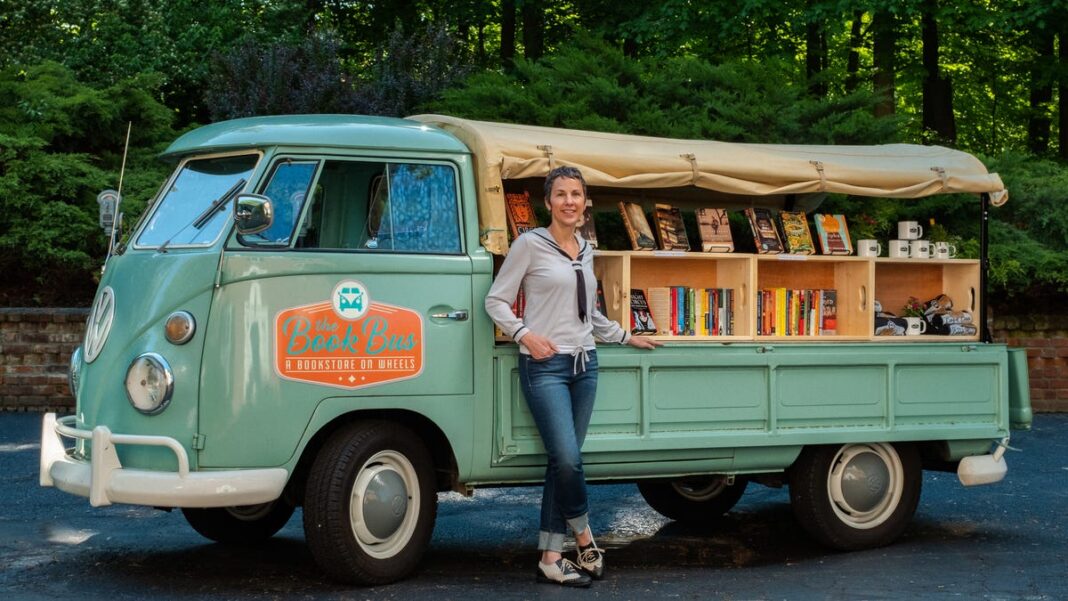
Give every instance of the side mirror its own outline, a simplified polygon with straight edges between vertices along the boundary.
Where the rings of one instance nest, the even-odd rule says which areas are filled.
[[[98,194],[97,199],[99,206],[99,225],[109,237],[112,232],[114,224],[116,212],[120,199],[118,191],[108,189],[103,191]]]
[[[270,198],[256,194],[241,194],[236,197],[234,213],[236,228],[239,234],[246,235],[259,233],[269,228],[273,221],[273,210]]]

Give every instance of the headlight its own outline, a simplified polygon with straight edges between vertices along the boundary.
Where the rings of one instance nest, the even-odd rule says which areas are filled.
[[[142,354],[133,361],[128,369],[125,382],[127,395],[132,406],[140,412],[147,415],[154,415],[163,411],[169,402],[173,393],[174,378],[170,367],[164,358],[158,354],[149,352]]]
[[[80,373],[82,358],[82,349],[80,345],[73,352],[70,358],[68,370],[68,383],[71,395],[76,398],[77,396],[78,381]]]
[[[186,311],[177,311],[169,315],[165,323],[165,335],[168,341],[176,345],[180,345],[189,341],[193,336],[195,332],[195,320],[191,314]]]

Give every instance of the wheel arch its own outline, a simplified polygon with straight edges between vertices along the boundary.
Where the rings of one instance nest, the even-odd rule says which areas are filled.
[[[287,499],[295,505],[303,505],[305,486],[309,471],[318,453],[334,433],[352,423],[360,421],[384,421],[398,424],[408,428],[424,443],[433,460],[436,477],[435,485],[438,491],[460,490],[458,478],[458,465],[453,448],[446,435],[432,420],[417,412],[404,409],[364,409],[347,412],[334,417],[317,428],[302,449],[284,493]]]

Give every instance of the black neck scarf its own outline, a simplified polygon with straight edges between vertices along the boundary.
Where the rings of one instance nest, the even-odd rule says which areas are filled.
[[[540,237],[548,242],[557,252],[570,261],[576,275],[578,314],[581,322],[587,321],[587,307],[586,288],[584,276],[582,269],[583,254],[587,246],[584,241],[577,255],[574,259],[550,237],[543,236],[539,234]]]

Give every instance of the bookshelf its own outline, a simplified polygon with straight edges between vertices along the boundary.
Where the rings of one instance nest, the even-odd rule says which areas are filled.
[[[940,342],[955,343],[977,341],[980,336],[874,336],[874,300],[878,299],[886,311],[898,313],[910,295],[925,301],[940,294],[947,294],[954,300],[954,309],[969,309],[977,320],[980,273],[979,261],[964,259],[936,260],[872,258],[849,256],[799,255],[758,255],[734,253],[615,251],[596,251],[595,272],[604,287],[608,318],[629,326],[629,289],[669,286],[685,286],[695,288],[733,288],[735,292],[735,313],[734,336],[654,336],[658,340],[674,342],[710,341],[823,342],[868,341],[891,342]],[[793,289],[834,289],[837,294],[837,333],[833,335],[803,336],[757,336],[757,291],[778,287]]]

